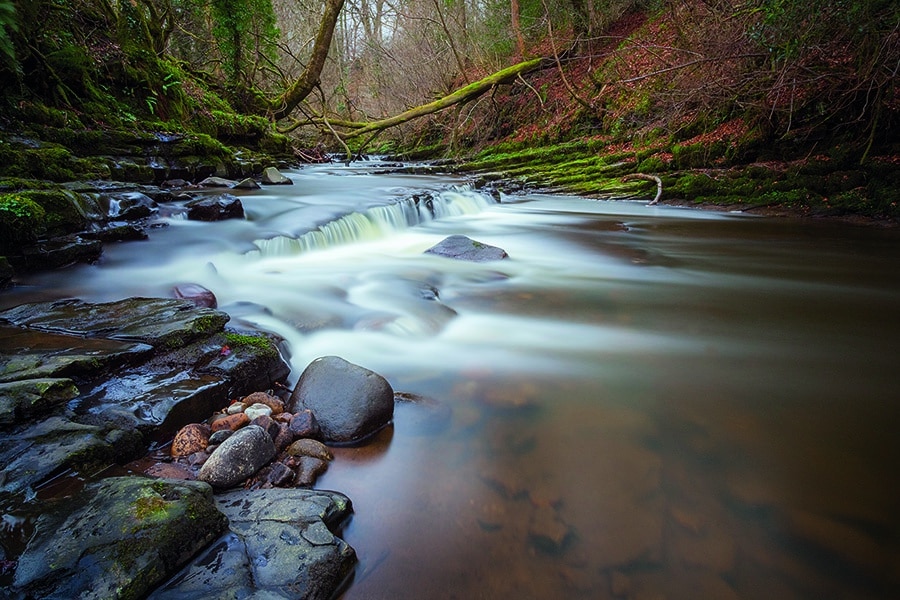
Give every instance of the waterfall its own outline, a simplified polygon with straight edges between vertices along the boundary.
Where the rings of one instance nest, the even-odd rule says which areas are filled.
[[[477,213],[495,202],[489,195],[464,187],[455,187],[437,192],[422,192],[391,204],[372,207],[364,211],[349,213],[296,237],[282,236],[253,241],[262,256],[287,256],[362,241],[375,240],[431,220]]]

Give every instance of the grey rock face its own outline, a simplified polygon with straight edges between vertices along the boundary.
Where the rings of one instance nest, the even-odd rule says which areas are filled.
[[[264,169],[261,179],[263,184],[272,185],[292,185],[293,181],[279,172],[277,168],[273,167],[268,167]]]
[[[462,235],[454,235],[448,237],[441,242],[425,251],[425,253],[461,260],[477,262],[483,262],[503,259],[508,257],[506,251],[500,248],[481,243]]]
[[[394,410],[393,391],[389,383],[381,376],[370,370],[334,356],[328,356],[314,360],[303,372],[291,396],[288,409],[292,414],[307,408],[311,411],[319,425],[322,439],[327,442],[349,443],[368,437],[392,420]]]
[[[260,426],[250,425],[237,431],[218,447],[204,464],[199,473],[198,479],[208,483],[217,488],[227,488],[237,484],[254,474],[271,461],[277,455],[272,437]]]
[[[335,492],[294,489],[271,489],[267,490],[229,492],[216,497],[219,508],[228,518],[231,531],[215,543],[190,566],[183,570],[149,597],[153,600],[195,600],[199,598],[289,598],[297,600],[314,600],[331,598],[352,569],[356,559],[354,550],[330,531],[350,514],[351,506],[348,497]]]

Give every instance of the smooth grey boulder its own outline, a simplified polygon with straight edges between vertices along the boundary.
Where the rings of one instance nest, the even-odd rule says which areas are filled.
[[[327,442],[348,443],[360,440],[374,433],[391,421],[394,408],[393,391],[389,383],[379,374],[335,356],[326,356],[314,360],[303,372],[291,396],[287,409],[291,414],[307,409],[312,412],[320,428],[323,441]]]
[[[246,178],[233,185],[234,189],[260,189],[260,185],[251,178]]]
[[[211,176],[204,179],[198,183],[198,186],[203,187],[211,187],[215,188],[220,187],[227,188],[231,188],[235,186],[237,182],[236,181],[216,176]]]
[[[185,205],[188,210],[188,220],[211,221],[217,221],[235,218],[240,219],[244,218],[244,211],[240,199],[233,195],[225,193],[205,198],[194,200]]]
[[[278,171],[278,169],[274,167],[266,167],[262,173],[261,180],[263,184],[272,185],[292,185],[293,181]]]
[[[432,254],[449,258],[478,262],[484,262],[503,259],[508,257],[506,251],[498,247],[488,245],[471,239],[462,235],[454,235],[446,238],[439,243],[425,251],[426,254]]]
[[[211,488],[204,483],[153,479],[132,476],[107,479],[88,486],[74,497],[46,504],[35,526],[35,531],[18,563],[11,591],[23,597],[58,598],[140,598],[180,569],[202,548],[225,531],[228,522],[214,502]]]
[[[288,598],[294,600],[324,600],[333,597],[356,563],[355,550],[331,532],[351,513],[350,500],[342,494],[326,491],[294,489],[270,489],[251,491],[238,490],[215,496],[219,509],[228,517],[231,531],[211,545],[200,557],[149,596],[150,600],[194,600],[201,598]]]
[[[217,488],[226,488],[234,486],[254,474],[271,461],[276,456],[276,448],[270,435],[262,428],[256,425],[250,425],[237,431],[220,445],[203,465],[197,478]]]

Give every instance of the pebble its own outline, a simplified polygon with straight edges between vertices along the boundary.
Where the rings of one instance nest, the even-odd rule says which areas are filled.
[[[296,485],[302,487],[310,487],[314,485],[318,476],[326,471],[328,463],[320,459],[308,456],[301,456],[298,461],[298,466],[296,478]]]
[[[312,439],[300,439],[293,442],[286,450],[286,454],[294,456],[305,456],[312,457],[327,461],[333,460],[333,456],[329,449],[322,443]]]
[[[224,429],[213,432],[209,439],[210,446],[220,444],[230,437],[233,432],[229,429]]]
[[[235,402],[226,408],[226,414],[231,415],[244,412],[245,407],[242,402]]]
[[[247,416],[250,421],[251,421],[260,416],[264,415],[270,417],[273,411],[272,408],[265,404],[257,402],[245,408],[243,414]]]
[[[255,404],[263,404],[271,408],[273,416],[284,412],[284,402],[280,399],[264,392],[255,392],[241,399],[244,406],[251,406]]]
[[[236,414],[220,417],[213,421],[210,427],[214,433],[221,430],[227,430],[234,431],[250,423],[250,419],[246,413],[236,413]]]
[[[171,450],[171,455],[174,457],[187,456],[205,449],[209,442],[210,428],[205,425],[197,424],[188,424],[177,432],[172,443]]]
[[[313,438],[318,437],[320,430],[315,418],[310,410],[304,409],[296,413],[289,423],[289,428],[296,438]]]

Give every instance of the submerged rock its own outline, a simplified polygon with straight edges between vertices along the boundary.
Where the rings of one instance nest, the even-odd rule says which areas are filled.
[[[75,497],[48,506],[36,523],[35,531],[18,563],[12,590],[28,597],[79,598],[137,598],[142,597],[188,562],[192,556],[227,529],[227,519],[216,509],[209,485],[196,482],[176,482],[137,477],[110,478],[89,486]]]
[[[426,254],[432,254],[449,258],[478,262],[483,262],[503,259],[509,257],[505,250],[476,241],[462,235],[454,235],[448,237],[441,242],[425,251]]]
[[[173,295],[175,298],[187,300],[198,307],[205,308],[217,308],[217,299],[213,292],[206,288],[198,284],[189,283],[176,285],[172,290]]]
[[[306,409],[311,411],[320,427],[322,439],[327,442],[349,443],[360,440],[374,433],[391,421],[394,408],[393,391],[390,385],[383,377],[372,371],[335,356],[329,356],[315,359],[303,372],[291,396],[287,411],[294,413]]]
[[[228,518],[231,531],[217,541],[191,565],[183,570],[148,597],[152,600],[195,600],[199,598],[288,598],[294,600],[312,600],[332,598],[351,571],[356,561],[355,551],[331,531],[350,515],[351,505],[347,496],[334,492],[294,489],[270,489],[266,490],[229,492],[216,497],[219,508]]]

